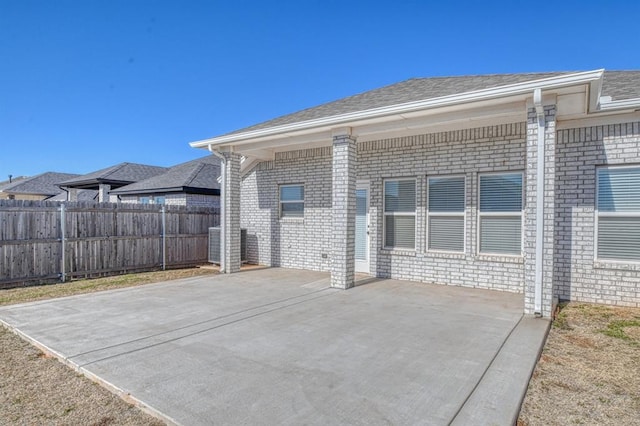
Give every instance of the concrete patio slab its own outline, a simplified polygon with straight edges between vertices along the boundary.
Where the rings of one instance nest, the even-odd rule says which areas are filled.
[[[329,276],[323,273],[275,268],[222,276],[203,277],[0,308],[1,321],[49,349],[80,370],[99,377],[163,414],[166,419],[186,425],[231,424],[465,424],[508,424],[516,413],[548,328],[548,321],[523,317],[522,295],[381,279],[346,291],[329,288]]]

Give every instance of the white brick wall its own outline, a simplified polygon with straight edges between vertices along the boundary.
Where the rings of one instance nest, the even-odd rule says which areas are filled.
[[[376,276],[520,292],[524,292],[525,257],[490,256],[477,254],[477,215],[478,173],[498,171],[525,171],[527,192],[524,223],[530,234],[535,224],[530,217],[535,208],[532,183],[533,169],[527,175],[527,122],[515,124],[357,143],[357,180],[370,180],[371,248],[371,269]],[[595,170],[598,165],[640,164],[640,122],[623,124],[555,131],[555,126],[547,126],[547,136],[555,136],[555,146],[549,145],[547,165],[555,170],[554,179],[548,180],[546,217],[545,238],[547,242],[545,285],[552,270],[553,292],[544,291],[543,306],[549,306],[552,294],[564,299],[640,307],[640,264],[595,261]],[[248,255],[251,262],[275,266],[331,271],[332,241],[332,150],[328,147],[277,154],[274,161],[260,163],[242,179],[242,227],[248,228]],[[435,253],[426,251],[426,176],[464,174],[466,178],[466,241],[464,254]],[[416,253],[382,250],[382,182],[385,177],[417,177]],[[305,219],[279,219],[278,184],[303,183],[305,187]],[[530,235],[525,235],[524,248],[525,256],[532,256],[534,249]],[[532,305],[532,291],[527,291],[526,306]],[[549,231],[554,235],[554,249],[551,255]],[[546,112],[548,121],[555,113],[549,107]],[[534,161],[533,144],[528,151]]]
[[[165,196],[165,204],[170,205],[194,206],[199,207],[214,207],[219,208],[220,206],[219,196],[209,195],[177,193],[173,193],[169,194],[155,194],[152,196]],[[122,195],[119,202],[126,203],[139,203],[139,196]],[[117,196],[111,194],[110,201],[113,202],[118,202]]]
[[[554,275],[555,291],[560,298],[574,300],[628,306],[640,306],[640,263],[596,262],[595,257],[595,229],[596,167],[602,165],[640,164],[640,122],[630,123],[563,130],[557,132],[556,206],[555,219],[556,237]]]
[[[371,181],[371,267],[375,276],[523,292],[523,259],[500,256],[481,256],[476,253],[476,225],[477,172],[517,170],[525,170],[525,154],[526,123],[517,123],[508,125],[359,143],[357,155],[357,179]],[[267,265],[328,271],[331,265],[332,217],[331,213],[332,163],[331,147],[277,154],[275,161],[261,163],[244,177],[242,187],[242,227],[248,228],[248,256],[250,261]],[[426,175],[465,174],[467,181],[467,240],[465,254],[426,253],[426,200],[425,195]],[[416,252],[409,255],[382,249],[382,182],[385,177],[417,176],[417,185]],[[278,205],[278,184],[303,183],[305,187],[305,219],[280,220]]]

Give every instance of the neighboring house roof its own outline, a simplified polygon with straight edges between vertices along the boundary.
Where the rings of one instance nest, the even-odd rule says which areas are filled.
[[[77,201],[97,201],[98,194],[98,190],[88,190],[80,189],[77,193]],[[67,195],[66,190],[56,195],[47,199],[47,201],[67,201]]]
[[[156,176],[110,191],[111,194],[140,194],[163,193],[179,192],[218,195],[220,194],[220,188],[217,179],[220,174],[220,160],[216,157],[212,155],[207,156],[171,167],[165,172]]]
[[[63,192],[57,185],[61,182],[78,176],[80,175],[75,174],[52,172],[46,172],[39,175],[23,179],[17,182],[14,182],[6,186],[2,189],[3,192],[11,194],[23,194],[49,196],[53,196]]]
[[[27,176],[18,176],[20,177],[15,177],[11,179],[11,181],[8,180],[0,182],[0,192],[2,192],[3,191],[5,187],[12,185],[21,181],[28,178]]]
[[[141,164],[124,162],[107,168],[60,182],[59,185],[65,187],[91,189],[97,189],[98,185],[103,184],[108,184],[114,187],[118,187],[152,177],[167,171],[168,168]]]

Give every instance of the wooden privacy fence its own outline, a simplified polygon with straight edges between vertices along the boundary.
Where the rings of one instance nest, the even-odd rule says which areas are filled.
[[[56,281],[79,276],[96,276],[131,271],[190,266],[207,262],[208,250],[208,228],[219,224],[219,209],[199,207],[75,202],[60,203],[37,201],[0,200],[0,288]]]

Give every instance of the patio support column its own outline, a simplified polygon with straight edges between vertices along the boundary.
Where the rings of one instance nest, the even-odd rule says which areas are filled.
[[[356,207],[356,140],[351,135],[350,128],[335,130],[333,134],[332,185],[332,216],[333,220],[332,253],[331,286],[337,288],[345,289],[353,287],[355,279],[355,229]]]
[[[220,152],[225,159],[222,165],[223,169],[222,189],[221,194],[223,198],[223,208],[221,212],[221,236],[223,249],[221,251],[221,268],[224,273],[234,273],[240,271],[241,261],[241,242],[240,219],[240,200],[241,180],[240,173],[241,155],[233,152]]]
[[[523,243],[524,257],[524,290],[525,314],[539,314],[548,318],[552,313],[552,306],[554,301],[553,286],[554,264],[555,202],[555,160],[556,138],[556,104],[548,104],[543,106],[544,114],[537,114],[536,109],[529,104],[527,118],[526,163],[525,179],[526,183],[524,219],[524,239]],[[538,169],[539,140],[544,142],[544,169]],[[541,305],[536,308],[536,281],[540,292],[538,300]],[[538,194],[543,194],[543,205],[537,206]],[[538,129],[544,129],[544,138],[538,138]],[[538,180],[539,170],[544,170],[543,180]],[[538,188],[538,182],[544,182],[543,188]],[[543,237],[538,240],[537,236]]]

